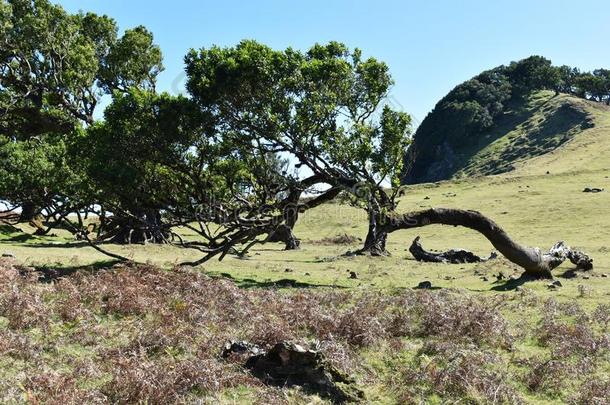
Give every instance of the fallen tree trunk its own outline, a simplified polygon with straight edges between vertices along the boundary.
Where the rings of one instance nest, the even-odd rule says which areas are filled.
[[[525,247],[512,240],[504,230],[494,222],[477,211],[472,211],[456,209],[434,208],[405,214],[384,215],[384,222],[380,227],[381,231],[388,234],[398,230],[418,228],[434,224],[461,226],[477,231],[487,238],[495,248],[510,261],[525,269],[524,276],[534,278],[552,278],[551,271],[565,261],[569,260],[579,268],[585,270],[593,269],[592,260],[582,252],[570,248],[562,242],[559,242],[552,247],[549,252],[544,253],[538,248]]]
[[[482,258],[472,252],[462,249],[453,249],[443,252],[431,252],[424,249],[420,241],[420,236],[417,236],[412,243],[409,249],[410,252],[417,261],[427,262],[446,263],[458,264],[467,263],[477,263],[487,261],[498,257],[494,252],[487,258]]]

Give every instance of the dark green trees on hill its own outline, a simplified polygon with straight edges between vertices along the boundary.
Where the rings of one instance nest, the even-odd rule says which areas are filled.
[[[541,90],[552,90],[558,93],[566,93],[596,101],[610,103],[610,71],[603,69],[582,73],[578,69],[567,66],[554,67],[549,59],[539,56],[531,57],[486,71],[457,86],[436,104],[417,130],[406,158],[406,171],[402,181],[409,183],[436,181],[448,178],[455,170],[455,152],[478,144],[486,133],[497,124],[499,118],[503,116],[511,103],[519,103],[534,92]]]

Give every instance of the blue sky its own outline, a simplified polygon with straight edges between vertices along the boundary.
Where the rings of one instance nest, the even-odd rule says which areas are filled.
[[[340,41],[388,63],[396,83],[391,93],[391,102],[413,115],[417,122],[422,120],[440,98],[456,85],[485,69],[536,54],[548,57],[556,64],[567,64],[588,70],[600,67],[610,67],[610,2],[606,0],[574,1],[553,0],[421,1],[374,1],[320,0],[298,1],[263,0],[246,2],[181,0],[165,1],[86,0],[57,0],[69,11],[92,11],[114,17],[122,30],[142,24],[152,31],[164,54],[165,71],[159,79],[159,89],[175,93],[183,87],[183,57],[188,49],[219,45],[226,46],[235,44],[245,38],[257,40],[278,49],[291,47],[306,49],[315,42]]]

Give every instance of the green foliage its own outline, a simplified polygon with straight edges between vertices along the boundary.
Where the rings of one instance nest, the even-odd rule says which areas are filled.
[[[126,91],[130,88],[141,88],[154,90],[156,82],[156,76],[163,70],[161,49],[153,43],[153,35],[144,26],[139,26],[131,30],[127,30],[122,38],[111,45],[104,60],[104,64],[101,69],[101,81],[104,88],[108,91],[115,89]]]
[[[134,90],[126,94],[116,94],[112,103],[105,112],[105,121],[97,123],[89,128],[86,136],[79,140],[74,151],[83,155],[87,174],[93,188],[97,189],[96,202],[116,204],[126,210],[134,212],[144,209],[161,209],[172,203],[181,192],[181,187],[188,187],[187,181],[181,185],[179,179],[184,180],[179,174],[168,169],[171,166],[177,166],[190,156],[189,146],[194,145],[195,131],[201,127],[200,120],[196,120],[197,113],[183,97],[172,97],[166,94],[157,95],[146,91]]]
[[[234,47],[193,50],[186,57],[188,80],[187,87],[193,98],[202,110],[216,112],[222,137],[231,136],[238,145],[251,145],[256,142],[258,151],[282,152],[291,155],[298,163],[323,176],[326,183],[334,184],[345,179],[370,182],[374,185],[396,177],[397,157],[403,153],[409,136],[410,118],[405,113],[397,113],[382,105],[392,83],[387,65],[372,58],[364,59],[359,50],[350,51],[345,45],[335,42],[324,45],[317,44],[304,53],[293,50],[277,51],[253,41],[244,41]],[[381,111],[381,119],[374,115]]]
[[[61,137],[48,136],[44,140],[34,139],[21,142],[17,142],[0,137],[0,179],[0,196],[10,197],[10,202],[16,205],[33,204],[38,207],[48,207],[58,195],[76,195],[79,182],[81,177],[77,175],[67,159],[66,144]]]
[[[508,77],[513,87],[517,92],[526,93],[537,90],[550,89],[555,89],[560,78],[558,70],[552,66],[551,61],[541,56],[532,56],[520,61],[511,63],[507,70]]]
[[[101,96],[119,90],[126,91],[129,86],[145,88],[154,87],[155,77],[162,68],[160,50],[152,41],[152,35],[142,27],[126,31],[122,38],[117,38],[117,25],[111,18],[90,13],[69,14],[62,7],[47,0],[0,0],[0,136],[3,140],[0,152],[6,157],[0,163],[0,172],[4,173],[0,199],[18,205],[24,202],[49,204],[54,200],[76,199],[87,192],[84,182],[78,190],[73,181],[83,181],[82,175],[71,176],[82,169],[80,162],[86,155],[70,155],[83,127],[94,124],[93,114]]]

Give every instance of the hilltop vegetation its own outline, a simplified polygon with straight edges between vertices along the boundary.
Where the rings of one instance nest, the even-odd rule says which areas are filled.
[[[605,105],[610,102],[610,72],[600,68],[591,73],[582,73],[576,69],[565,66],[555,67],[545,58],[534,56],[523,60],[489,70],[459,85],[440,101],[422,123],[416,132],[406,157],[405,183],[413,183],[443,180],[454,176],[495,174],[512,170],[517,162],[550,152],[582,132],[596,125],[593,109],[599,110],[594,104]],[[579,101],[588,99],[596,102],[586,103]]]

